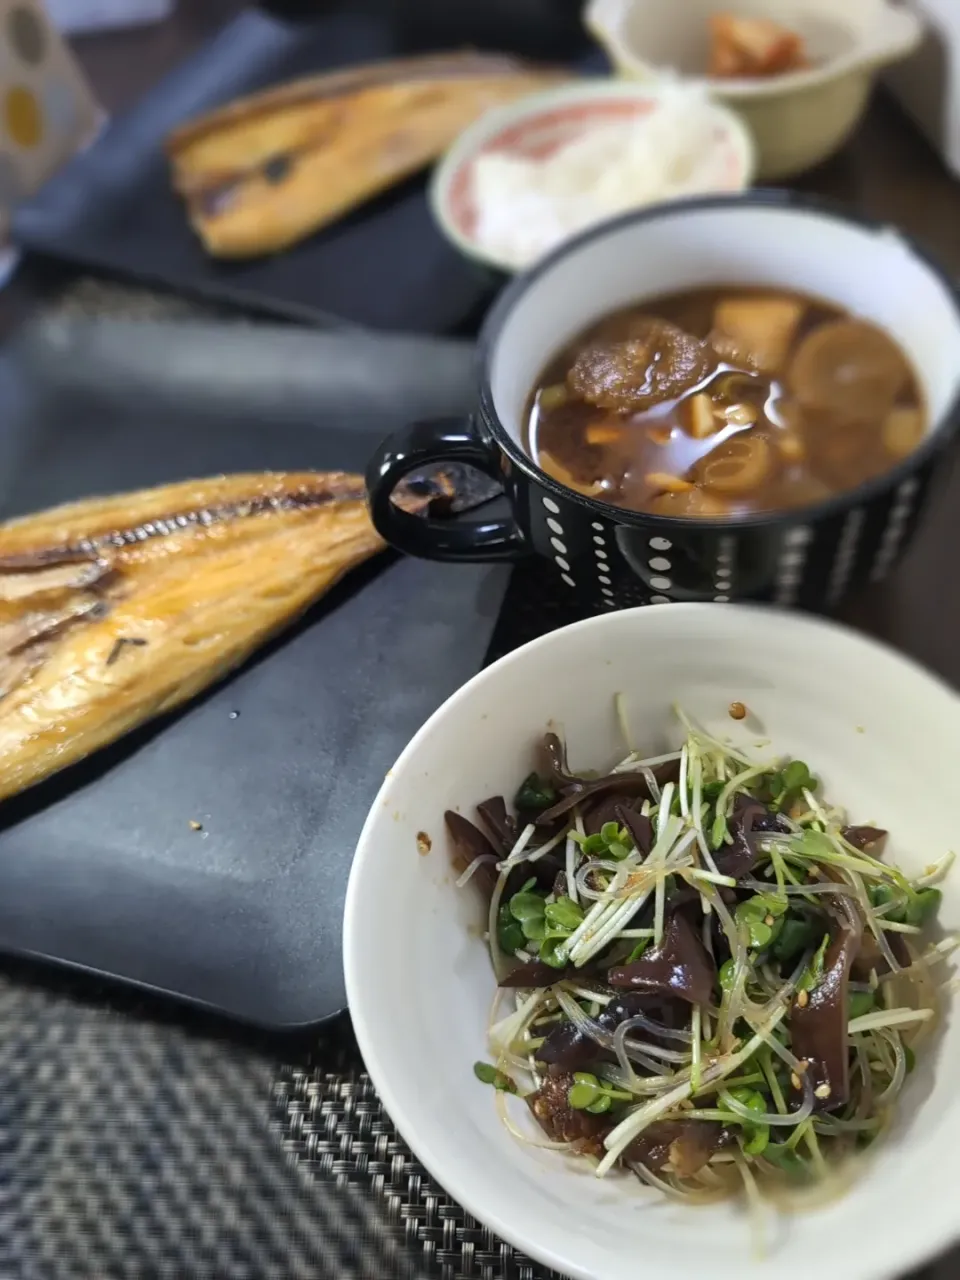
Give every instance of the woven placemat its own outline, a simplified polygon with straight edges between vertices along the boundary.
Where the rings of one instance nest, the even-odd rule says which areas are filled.
[[[432,1181],[401,1141],[366,1075],[346,1017],[309,1039],[277,1040],[222,1027],[214,1019],[76,977],[7,962],[0,978],[0,1276],[5,1280],[306,1280],[318,1277],[364,1280],[543,1280],[550,1276],[476,1222]],[[491,658],[588,611],[552,581],[548,567],[532,566],[516,571],[491,648]],[[96,283],[70,291],[57,310],[77,309],[131,313],[129,291]],[[139,299],[139,315],[183,314],[150,296]],[[960,1271],[956,1257],[925,1273],[925,1280],[948,1280]]]

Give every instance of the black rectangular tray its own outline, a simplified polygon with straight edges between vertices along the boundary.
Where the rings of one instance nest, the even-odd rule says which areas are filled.
[[[319,1021],[344,1007],[340,950],[342,897],[357,835],[386,770],[423,719],[481,665],[506,586],[506,569],[438,565],[383,556],[349,575],[300,625],[199,701],[0,806],[0,949],[54,960],[165,991],[273,1029]],[[237,469],[360,468],[378,438],[407,418],[462,411],[472,397],[472,355],[467,345],[403,339],[398,341],[285,329],[59,324],[30,335],[0,361],[0,517],[23,513],[73,498]]]
[[[306,25],[253,11],[244,12],[145,96],[129,113],[112,122],[90,148],[77,156],[16,212],[12,236],[22,247],[56,260],[312,324],[348,323],[423,333],[465,332],[478,319],[493,287],[493,278],[465,260],[437,229],[428,208],[423,175],[412,179],[284,253],[244,262],[219,262],[206,254],[188,223],[184,206],[173,191],[161,143],[175,125],[239,96],[311,73],[412,52],[387,13],[368,12],[358,3]]]

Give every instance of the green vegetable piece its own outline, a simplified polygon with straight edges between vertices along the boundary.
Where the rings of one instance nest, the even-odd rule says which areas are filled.
[[[766,1151],[769,1143],[770,1129],[766,1124],[753,1127],[746,1127],[744,1131],[744,1140],[741,1147],[745,1155],[758,1155]]]
[[[524,919],[521,923],[521,929],[524,937],[527,941],[540,942],[545,939],[547,930],[545,918],[542,916],[534,916]]]
[[[568,1102],[572,1109],[584,1110],[597,1100],[602,1091],[598,1079],[589,1073],[578,1072],[574,1074],[574,1083],[568,1091]]]
[[[868,890],[868,896],[871,903],[875,908],[887,908],[883,913],[883,918],[894,922],[907,923],[911,904],[906,895],[896,889],[885,880],[870,886]],[[892,908],[888,907],[890,903],[898,904]]]
[[[726,1100],[721,1097],[718,1104],[721,1110],[730,1111],[743,1126],[742,1145],[745,1154],[757,1155],[764,1151],[769,1140],[769,1125],[752,1125],[732,1110]],[[731,1097],[754,1113],[763,1114],[768,1110],[767,1101],[761,1093],[747,1086],[738,1086],[728,1091]]]
[[[764,781],[767,793],[775,808],[778,807],[777,803],[786,790],[782,772],[774,771],[757,782]]]
[[[723,790],[725,784],[719,781],[712,781],[702,785],[701,792],[703,798],[710,802],[714,802],[719,796]]]
[[[738,922],[747,923],[752,919],[762,919],[766,912],[761,898],[756,896],[745,900],[736,906],[735,916]]]
[[[850,992],[848,1006],[848,1020],[863,1016],[873,1011],[876,1007],[875,998],[872,992],[858,992]]]
[[[537,773],[533,772],[523,781],[514,798],[514,806],[519,810],[531,812],[545,810],[554,804],[558,798],[556,792],[548,780],[540,778]]]
[[[607,852],[607,846],[599,833],[585,838],[581,843],[581,847],[585,855],[593,856],[602,855]]]
[[[754,949],[763,949],[770,943],[773,937],[773,929],[761,920],[750,920],[749,925],[749,946]]]
[[[831,841],[823,832],[812,829],[805,829],[799,837],[795,837],[794,847],[805,856],[817,860],[824,859],[828,861],[836,856],[836,851]]]
[[[568,960],[567,941],[569,933],[565,931],[560,933],[548,933],[541,943],[539,951],[539,959],[550,966],[559,969],[564,968]]]
[[[522,923],[528,920],[545,917],[545,905],[544,898],[537,894],[522,890],[512,896],[509,903],[510,912],[514,919]]]
[[[930,922],[938,911],[942,898],[942,892],[936,888],[923,888],[913,896],[907,908],[906,923],[916,926],[921,927]]]
[[[607,848],[608,856],[615,860],[620,861],[627,857],[633,851],[618,840],[610,843]]]
[[[788,963],[798,957],[815,942],[818,935],[818,927],[805,918],[797,916],[785,916],[779,934],[772,946],[773,955],[783,963]]]
[[[789,907],[789,900],[785,894],[783,897],[773,894],[763,894],[761,895],[756,895],[755,901],[759,902],[762,906],[765,914],[773,915],[774,917],[779,918],[785,915]]]
[[[748,1086],[737,1086],[729,1090],[729,1094],[735,1101],[759,1114],[766,1112],[768,1108],[766,1100],[760,1092]],[[725,1099],[721,1097],[719,1104],[720,1109],[731,1110],[726,1103]]]
[[[521,927],[514,919],[510,910],[509,904],[503,904],[499,910],[497,936],[500,948],[511,955],[523,947],[525,939]]]
[[[479,1061],[474,1064],[474,1073],[477,1079],[486,1084],[491,1085],[501,1091],[516,1093],[517,1087],[514,1081],[491,1064]]]
[[[785,1173],[798,1178],[807,1176],[807,1166],[801,1157],[784,1143],[776,1142],[770,1142],[765,1148],[763,1153],[766,1159],[775,1165]]]
[[[505,930],[498,931],[498,943],[502,951],[512,955],[523,949],[526,940],[520,926],[516,924]]]
[[[720,967],[718,975],[720,986],[724,992],[729,992],[732,988],[734,980],[735,966],[735,961],[731,958],[723,963]]]
[[[589,1086],[580,1084],[571,1086],[568,1092],[568,1103],[574,1110],[584,1110],[597,1098],[597,1090]]]
[[[792,761],[787,765],[779,776],[780,789],[775,794],[775,808],[780,811],[789,811],[794,804],[801,802],[801,791],[806,790],[812,792],[817,788],[817,779],[812,775],[803,761]]]
[[[756,896],[739,904],[736,909],[735,916],[738,923],[746,926],[749,934],[749,944],[752,948],[759,949],[769,945],[774,936],[772,927],[766,923],[765,917],[771,914],[767,909],[764,896]]]
[[[624,963],[628,964],[633,962],[641,957],[650,944],[650,938],[642,938],[637,943],[627,957]]]
[[[613,1101],[609,1094],[605,1092],[600,1092],[596,1098],[592,1102],[587,1105],[586,1110],[593,1114],[602,1114],[610,1110]]]
[[[717,813],[712,824],[710,832],[710,845],[713,850],[719,849],[723,843],[727,830],[727,823],[726,816],[721,813]]]
[[[728,1091],[734,1100],[745,1106],[749,1105],[753,1097],[754,1091],[746,1086],[738,1086]],[[724,1106],[724,1099],[721,1098],[720,1103],[721,1109],[730,1109]]]
[[[582,923],[584,916],[582,908],[570,898],[565,896],[552,903],[548,903],[545,908],[545,917],[548,925],[554,928],[565,929],[572,932]]]
[[[620,830],[619,824],[614,821],[610,821],[603,824],[600,832],[600,836],[604,844],[608,845],[614,841],[619,840]]]
[[[797,986],[798,990],[811,990],[821,983],[823,976],[824,957],[830,940],[829,934],[825,934],[817,950],[806,969],[798,981]]]
[[[804,788],[813,791],[816,785],[816,781],[803,761],[793,760],[782,771],[783,788],[788,791],[798,791]]]

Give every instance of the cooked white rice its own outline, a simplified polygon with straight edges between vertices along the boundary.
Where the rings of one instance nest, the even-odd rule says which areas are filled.
[[[525,268],[567,238],[593,224],[630,209],[682,196],[724,189],[726,157],[716,141],[717,115],[702,96],[681,92],[665,98],[651,114],[630,120],[600,123],[541,161],[503,152],[484,153],[474,163],[472,177],[473,194],[477,217],[475,235],[477,242],[498,259],[516,268]]]

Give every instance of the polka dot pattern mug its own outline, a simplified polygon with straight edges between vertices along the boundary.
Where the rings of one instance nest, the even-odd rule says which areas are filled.
[[[367,478],[372,518],[382,536],[401,551],[432,559],[490,561],[538,554],[553,562],[566,585],[605,608],[684,601],[756,600],[815,609],[831,609],[854,585],[883,578],[907,546],[928,498],[930,482],[960,422],[960,298],[949,277],[902,234],[792,193],[757,192],[693,200],[622,216],[564,245],[504,290],[481,333],[479,410],[471,420],[417,423],[387,438],[369,464]],[[624,510],[571,490],[540,470],[522,446],[526,398],[552,355],[587,325],[614,310],[660,294],[709,285],[782,286],[818,296],[886,328],[909,356],[921,383],[931,426],[914,453],[880,477],[806,509],[722,519],[678,518]],[[512,511],[508,517],[465,523],[412,516],[391,503],[390,494],[403,476],[427,464],[455,460],[473,465],[501,481]]]

